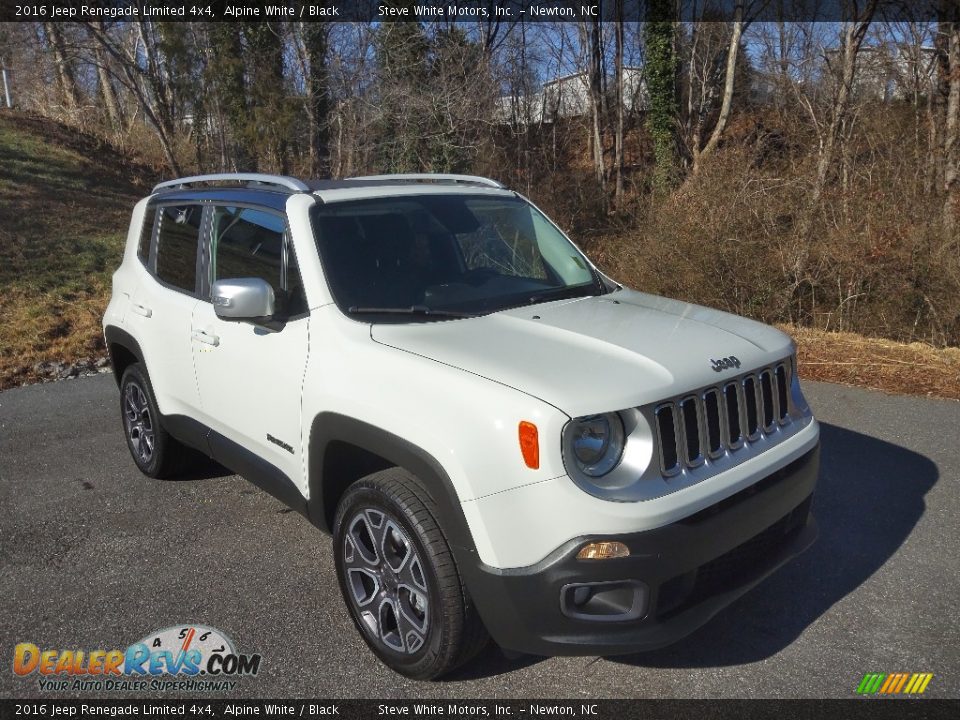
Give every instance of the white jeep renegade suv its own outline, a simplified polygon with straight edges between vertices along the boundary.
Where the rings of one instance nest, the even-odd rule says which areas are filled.
[[[658,647],[683,637],[814,541],[816,530],[809,511],[818,472],[818,427],[800,390],[791,339],[771,327],[725,313],[629,290],[606,278],[551,221],[520,195],[485,178],[444,175],[399,175],[307,182],[280,176],[234,174],[186,178],[160,184],[134,208],[126,249],[102,325],[119,385],[124,432],[135,463],[148,477],[171,477],[199,450],[267,490],[332,534],[337,575],[349,611],[370,648],[389,666],[410,677],[435,678],[471,658],[490,637],[507,650],[538,654],[616,654]]]

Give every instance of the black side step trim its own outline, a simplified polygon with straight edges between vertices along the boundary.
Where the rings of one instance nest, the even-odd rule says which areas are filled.
[[[295,511],[307,516],[307,501],[298,488],[284,472],[256,454],[192,418],[182,415],[167,415],[162,418],[163,427],[179,441],[205,454],[264,490]]]

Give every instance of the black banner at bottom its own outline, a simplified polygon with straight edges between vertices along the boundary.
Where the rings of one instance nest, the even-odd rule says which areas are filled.
[[[809,718],[834,718],[846,720],[877,720],[909,718],[960,718],[960,699],[873,699],[842,700],[425,700],[215,700],[201,699],[183,700],[0,700],[0,718],[241,718],[248,717],[369,719],[374,718],[517,718],[523,719],[568,718],[579,720],[653,720],[679,718],[702,720],[731,717],[739,719],[802,720]]]

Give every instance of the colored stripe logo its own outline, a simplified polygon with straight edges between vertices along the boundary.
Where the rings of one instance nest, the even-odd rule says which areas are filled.
[[[865,695],[874,694],[890,695],[895,694],[923,694],[933,677],[933,673],[866,673],[856,690],[857,694]]]

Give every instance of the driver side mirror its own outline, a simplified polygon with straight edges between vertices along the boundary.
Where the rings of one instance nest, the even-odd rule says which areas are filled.
[[[228,320],[266,321],[275,314],[275,298],[272,286],[261,278],[236,278],[216,281],[213,285],[211,294],[215,312],[218,317]]]

